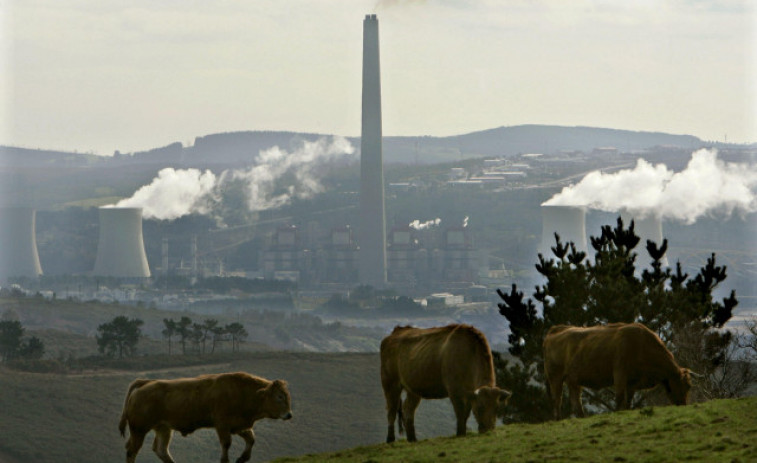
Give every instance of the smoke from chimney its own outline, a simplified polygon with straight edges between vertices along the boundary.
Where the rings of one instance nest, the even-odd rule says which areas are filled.
[[[416,219],[409,223],[409,227],[417,230],[421,230],[433,227],[438,227],[441,222],[440,218],[435,219],[424,222],[419,221],[421,220]]]
[[[172,220],[192,213],[209,215],[223,203],[223,191],[232,185],[241,183],[249,211],[259,211],[279,207],[289,203],[294,198],[306,199],[323,191],[321,180],[325,173],[325,167],[330,163],[354,154],[356,150],[345,137],[322,138],[312,142],[303,141],[300,147],[291,152],[276,146],[259,152],[252,166],[246,169],[226,170],[216,177],[210,170],[163,168],[151,183],[138,189],[132,197],[120,201],[114,207],[142,207],[144,217],[162,220]]]
[[[702,149],[694,152],[686,168],[679,172],[673,172],[663,164],[653,165],[640,158],[635,168],[608,174],[597,171],[587,174],[578,184],[567,187],[542,204],[548,206],[583,206],[609,212],[627,211],[638,217],[652,216],[677,220],[690,224],[702,216],[712,214],[729,216],[733,213],[749,213],[757,211],[757,169],[753,165],[725,162],[717,158],[717,150]]]

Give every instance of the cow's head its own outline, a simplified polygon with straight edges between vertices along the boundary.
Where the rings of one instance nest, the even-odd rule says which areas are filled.
[[[691,377],[691,371],[686,368],[680,368],[678,374],[663,383],[668,397],[671,402],[676,405],[686,405],[689,400],[689,392],[692,386]]]
[[[274,419],[280,419],[287,420],[292,418],[291,405],[291,400],[286,381],[280,380],[275,380],[266,387],[257,392],[262,395],[263,409],[268,417]]]
[[[485,433],[495,428],[497,413],[500,407],[505,405],[512,394],[508,391],[495,387],[483,386],[469,394],[468,398],[471,404],[474,416],[478,424],[479,433]]]

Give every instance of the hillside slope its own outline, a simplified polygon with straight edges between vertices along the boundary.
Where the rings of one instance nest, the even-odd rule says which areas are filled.
[[[752,462],[757,460],[757,396],[743,399],[721,400],[681,407],[672,406],[642,409],[534,425],[516,424],[499,427],[488,435],[474,435],[463,438],[446,437],[431,439],[412,444],[403,441],[389,445],[383,444],[332,453],[274,460],[279,463],[352,462],[413,462],[417,463],[446,461],[479,463],[484,462],[648,462],[653,463],[689,461],[714,462]]]

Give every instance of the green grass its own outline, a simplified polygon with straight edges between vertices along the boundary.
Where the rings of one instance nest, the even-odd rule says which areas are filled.
[[[584,419],[572,419],[535,425],[517,424],[498,427],[495,431],[486,435],[470,435],[464,438],[446,437],[430,439],[413,444],[405,442],[367,446],[332,453],[274,460],[279,463],[348,462],[476,462],[668,462],[694,461],[707,462],[746,462],[757,461],[757,397],[732,400],[721,400],[681,407],[670,406],[599,415]]]
[[[0,369],[0,461],[45,463],[75,461],[82,463],[124,460],[123,440],[117,430],[125,389],[135,377],[168,378],[241,370],[267,377],[287,379],[292,394],[294,418],[290,422],[263,420],[254,426],[257,438],[252,461],[309,462],[529,462],[592,461],[663,462],[690,461],[757,462],[757,397],[709,402],[682,407],[659,407],[535,425],[499,425],[494,432],[481,436],[473,431],[465,438],[448,437],[455,433],[454,417],[448,400],[422,401],[415,419],[419,443],[398,442],[390,445],[384,444],[386,429],[384,402],[379,379],[379,359],[377,353],[345,354],[288,353],[270,351],[219,357],[222,363],[172,366],[165,359],[152,364],[146,356],[143,370],[122,371],[100,370],[68,375],[29,373]],[[220,448],[213,430],[201,430],[185,438],[176,435],[170,449],[178,463],[217,461]],[[148,437],[137,461],[141,463],[158,461],[150,449],[152,438]],[[243,445],[235,438],[231,451],[235,459]],[[476,427],[471,417],[468,429]]]

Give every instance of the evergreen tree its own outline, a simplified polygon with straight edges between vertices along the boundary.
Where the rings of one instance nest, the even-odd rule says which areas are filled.
[[[499,304],[500,313],[508,320],[511,333],[508,338],[510,353],[521,362],[512,366],[502,360],[498,366],[498,380],[506,387],[512,387],[514,395],[527,394],[533,398],[534,388],[545,390],[536,384],[543,383],[542,341],[549,328],[558,324],[585,326],[616,322],[641,322],[658,333],[671,349],[680,364],[704,375],[706,381],[697,390],[706,392],[719,367],[727,361],[726,354],[731,341],[730,332],[719,330],[730,318],[737,301],[733,292],[721,301],[714,301],[712,291],[726,279],[726,267],[717,265],[714,253],[694,279],[688,277],[677,263],[675,272],[662,268],[661,261],[667,249],[667,239],[660,244],[647,241],[646,250],[652,259],[651,268],[639,272],[636,267],[636,249],[640,239],[635,233],[633,222],[626,228],[619,217],[616,226],[602,226],[601,235],[590,239],[595,254],[592,262],[571,243],[563,244],[555,233],[556,245],[550,249],[555,257],[548,258],[539,253],[536,269],[547,281],[536,288],[532,298],[525,299],[514,283],[509,292],[497,291],[503,302]],[[549,409],[547,393],[542,391],[542,399],[513,404],[512,420],[537,421],[548,419]],[[608,396],[588,391],[590,401],[605,407],[613,406]],[[540,304],[542,311],[538,310],[534,300]]]
[[[182,354],[186,354],[186,343],[187,339],[190,339],[192,332],[192,320],[186,316],[182,316],[178,323],[176,325],[176,331],[180,338],[180,343],[182,347]]]
[[[21,323],[17,320],[5,320],[0,322],[0,355],[3,361],[7,362],[14,359],[19,356],[21,347],[22,339],[24,333],[24,329]]]
[[[167,339],[168,343],[168,355],[171,355],[172,349],[172,340],[173,336],[177,334],[177,322],[172,319],[164,318],[163,321],[165,327],[162,331],[162,335]]]
[[[136,346],[141,336],[141,326],[144,322],[139,319],[129,319],[124,316],[117,316],[111,322],[102,324],[98,326],[98,333],[96,337],[99,351],[109,357],[117,356],[122,359],[125,356],[133,356],[136,352]]]

